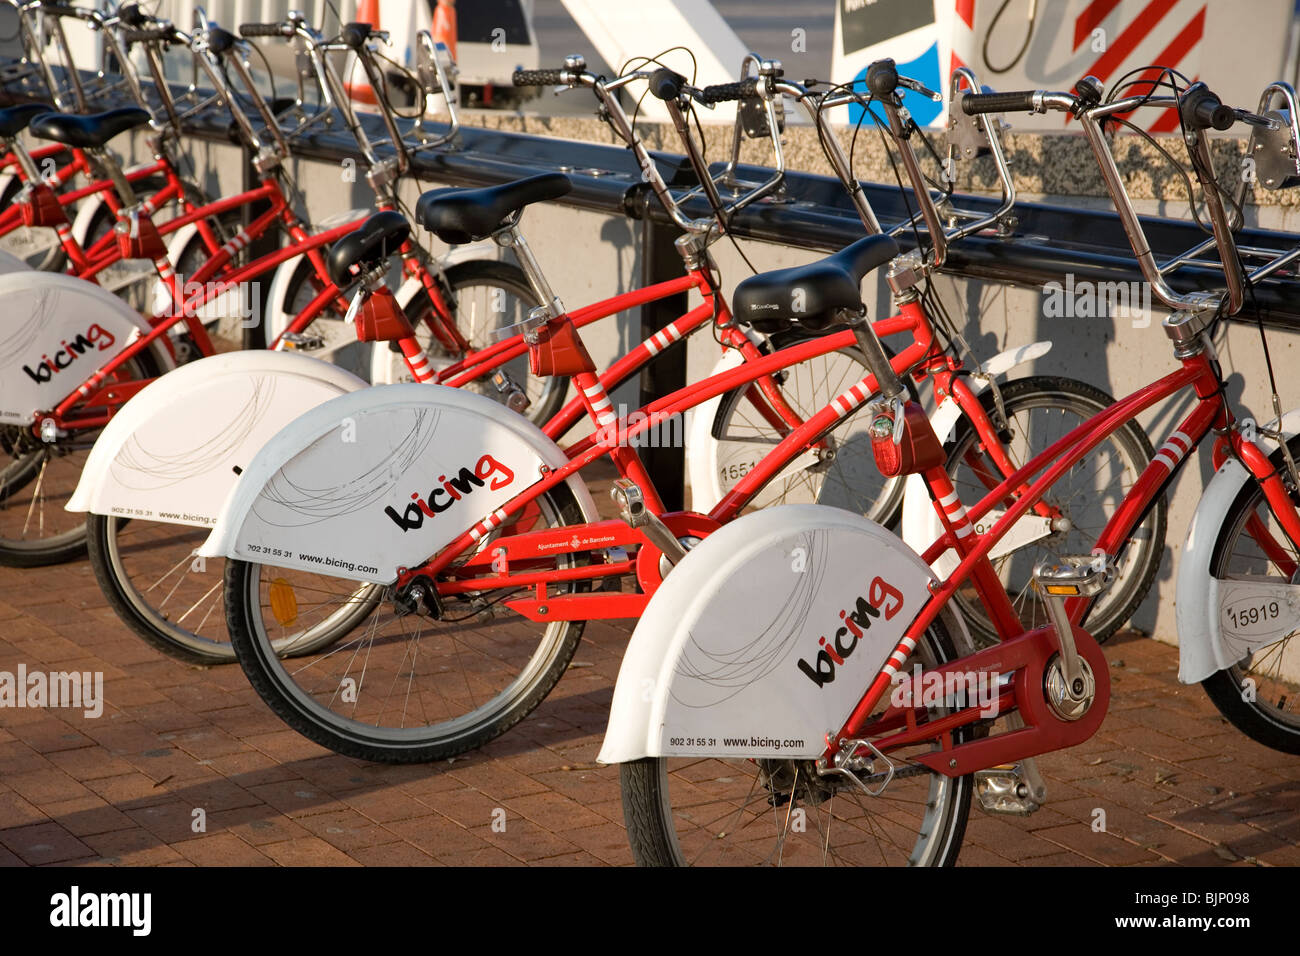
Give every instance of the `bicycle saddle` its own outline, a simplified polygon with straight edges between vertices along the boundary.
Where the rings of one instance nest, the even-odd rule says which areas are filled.
[[[818,332],[827,331],[833,326],[836,312],[843,309],[858,310],[862,307],[860,285],[864,276],[895,257],[899,251],[897,243],[889,236],[875,235],[857,241],[835,254],[807,265],[764,273],[747,278],[737,285],[733,295],[733,313],[737,320],[765,333],[780,331],[796,319],[804,329]]]
[[[498,186],[473,190],[450,188],[434,190],[422,195],[417,204],[415,218],[420,225],[448,244],[455,245],[484,239],[501,229],[509,218],[530,204],[555,199],[568,193],[573,186],[565,174],[549,173]]]
[[[11,138],[15,136],[27,127],[35,117],[50,112],[50,108],[47,104],[33,103],[6,108],[0,111],[0,137]]]
[[[148,124],[151,118],[147,111],[138,107],[125,107],[101,113],[83,116],[74,114],[48,112],[30,121],[30,131],[37,137],[62,143],[74,148],[100,148],[123,132]]]
[[[352,280],[352,267],[357,264],[363,268],[378,264],[397,252],[410,234],[409,224],[401,214],[391,210],[379,212],[369,217],[355,230],[337,241],[326,256],[327,270],[332,281],[340,288],[346,287]]]

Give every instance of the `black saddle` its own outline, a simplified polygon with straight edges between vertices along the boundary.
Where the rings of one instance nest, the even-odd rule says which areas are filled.
[[[421,196],[417,205],[415,218],[420,225],[448,244],[455,245],[480,240],[492,235],[507,224],[507,220],[528,205],[558,198],[570,192],[572,184],[564,174],[549,173],[495,187],[471,190],[452,188],[433,190]]]
[[[50,112],[50,107],[44,104],[32,103],[7,108],[0,111],[0,136],[7,139],[16,136],[30,124],[35,117]]]
[[[149,123],[151,118],[147,111],[138,107],[125,107],[97,114],[85,115],[47,112],[31,121],[30,128],[32,134],[40,138],[62,143],[73,148],[100,148],[122,133]]]
[[[740,282],[733,293],[733,314],[737,320],[765,333],[776,332],[796,321],[806,330],[823,331],[833,328],[836,313],[840,310],[858,310],[862,308],[860,285],[863,277],[899,254],[897,243],[889,236],[875,235],[859,240],[835,254],[807,265],[755,275]]]
[[[328,272],[335,285],[341,288],[346,287],[352,280],[352,266],[360,266],[364,269],[380,263],[398,252],[410,233],[408,221],[400,214],[392,210],[379,212],[371,216],[359,227],[336,242],[330,250],[326,258]]]

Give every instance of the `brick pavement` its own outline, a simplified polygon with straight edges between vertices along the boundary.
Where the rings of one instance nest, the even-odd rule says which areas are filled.
[[[102,670],[107,704],[99,720],[68,710],[0,709],[0,865],[628,865],[617,769],[594,764],[630,622],[590,624],[572,666],[548,700],[522,724],[478,753],[426,766],[378,766],[334,755],[285,728],[251,691],[237,665],[201,671],[158,655],[120,624],[103,600],[85,561],[60,569],[0,570],[0,669]],[[1300,865],[1300,759],[1258,747],[1220,719],[1200,689],[1177,684],[1175,649],[1126,634],[1105,648],[1114,676],[1112,709],[1098,735],[1081,747],[1042,758],[1051,801],[1030,818],[989,817],[974,810],[960,863],[968,865]],[[200,806],[206,813],[206,833],[192,831],[192,812]],[[1106,812],[1107,833],[1092,831],[1096,809]]]

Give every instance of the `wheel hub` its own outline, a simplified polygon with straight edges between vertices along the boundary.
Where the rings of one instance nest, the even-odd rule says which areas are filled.
[[[797,800],[809,806],[819,805],[833,796],[837,788],[833,781],[817,774],[813,762],[806,760],[791,760],[761,759],[757,761],[759,768],[759,784],[767,791],[769,804],[774,807],[783,807]]]
[[[393,607],[395,616],[401,617],[413,614],[417,616],[436,620],[441,619],[443,610],[434,582],[427,576],[420,574],[403,587],[397,588],[393,593]]]

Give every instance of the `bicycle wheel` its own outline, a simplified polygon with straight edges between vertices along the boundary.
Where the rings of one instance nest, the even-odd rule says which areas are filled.
[[[819,777],[810,761],[680,758],[646,758],[621,765],[621,785],[627,830],[636,863],[643,866],[719,865],[902,865],[947,866],[955,863],[965,831],[972,790],[972,777],[948,778],[908,759],[907,754],[924,752],[921,748],[888,755],[898,770],[880,797],[870,797],[842,777]],[[938,621],[917,646],[914,658],[927,668],[954,658],[953,644]],[[863,779],[875,790],[883,781],[883,773],[864,772]],[[954,732],[955,743],[966,739],[966,728]]]
[[[823,436],[827,448],[806,453],[807,463],[794,462],[764,485],[748,506],[754,509],[789,503],[818,503],[856,512],[888,527],[896,522],[902,505],[905,482],[900,478],[885,479],[875,464],[867,429],[869,424],[865,403]],[[776,447],[782,437],[763,413],[767,403],[760,398],[761,406],[747,396],[748,389],[742,388],[723,395],[715,416],[708,455],[722,495],[728,493],[759,461]],[[851,348],[829,353],[783,370],[775,376],[782,395],[801,420],[806,420],[869,372],[859,349]],[[808,337],[795,333],[772,338],[774,350],[808,341]]]
[[[100,432],[100,428],[77,430],[52,442],[45,442],[33,435],[30,428],[7,428],[1,445],[9,461],[0,471],[0,565],[14,567],[36,567],[65,562],[80,556],[86,548],[86,522],[83,514],[66,511],[64,507],[78,484],[86,458]],[[120,381],[157,377],[161,364],[148,349],[119,369]]]
[[[1039,562],[1061,556],[1090,553],[1110,517],[1155,453],[1149,440],[1137,422],[1130,421],[1103,440],[1049,490],[1042,500],[1066,519],[1069,525],[991,561],[1027,630],[1048,624],[1047,612],[1031,583],[1033,567]],[[1033,375],[1000,386],[1008,425],[1003,446],[1017,469],[1080,424],[1115,403],[1104,391],[1073,379]],[[1117,577],[1096,600],[1083,624],[1100,643],[1124,625],[1148,593],[1164,553],[1167,502],[1161,496],[1140,523],[1117,560]],[[948,472],[961,499],[969,509],[991,489],[990,476],[1000,474],[968,418],[961,418],[948,445]],[[975,638],[986,642],[997,640],[997,633],[974,589],[962,588],[954,597]],[[986,413],[996,422],[996,404],[991,390],[980,396]],[[1004,509],[995,509],[979,523],[987,528]]]
[[[1300,754],[1300,686],[1290,675],[1300,674],[1300,642],[1293,641],[1296,632],[1290,632],[1271,644],[1249,652],[1236,663],[1201,682],[1215,707],[1238,729],[1261,744],[1290,754]],[[1281,529],[1256,481],[1249,481],[1235,499],[1218,533],[1211,563],[1212,575],[1221,580],[1248,577],[1261,583],[1295,584],[1298,574],[1284,570],[1278,561],[1300,562],[1300,552]],[[1290,439],[1291,454],[1300,456],[1300,438]],[[1283,465],[1280,451],[1272,456],[1275,466]],[[1269,540],[1272,556],[1258,542]]]
[[[156,650],[192,665],[205,666],[232,663],[237,659],[227,632],[224,614],[224,558],[200,558],[194,554],[209,534],[208,529],[144,520],[126,520],[94,514],[87,516],[87,541],[90,564],[104,595],[121,620]],[[290,648],[277,643],[276,652],[303,654],[319,649],[320,643],[301,639]]]
[[[494,344],[493,331],[522,322],[539,303],[521,269],[508,263],[476,260],[454,264],[443,272],[444,297],[462,334],[476,351]],[[538,377],[531,373],[526,353],[500,367],[515,384],[524,391],[530,402],[524,416],[541,427],[563,407],[568,388],[568,377]],[[454,361],[435,340],[428,324],[434,305],[427,295],[419,294],[407,309],[408,317],[416,331],[416,338],[425,349],[436,368]],[[390,349],[381,343],[375,348],[371,379],[376,384],[408,382],[413,379],[395,342]],[[462,387],[504,403],[506,398],[493,384],[490,373]]]
[[[234,560],[227,562],[225,580],[227,622],[234,650],[255,691],[292,729],[338,753],[376,762],[407,763],[443,759],[479,747],[520,721],[546,696],[567,668],[583,631],[583,621],[535,624],[501,605],[507,592],[471,593],[440,598],[440,616],[398,613],[391,588]],[[536,508],[505,531],[516,532],[583,521],[574,495],[563,484],[536,499]],[[295,653],[301,641],[340,642],[323,653],[282,660],[279,652]],[[586,590],[584,581],[550,588],[552,596]],[[556,565],[569,568],[583,563],[579,556],[567,555]],[[477,548],[489,547],[497,536],[484,539]]]

